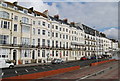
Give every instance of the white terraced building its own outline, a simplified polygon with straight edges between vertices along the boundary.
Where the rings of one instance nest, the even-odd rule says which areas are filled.
[[[72,23],[68,23],[67,19],[60,20],[58,15],[53,16],[55,17],[49,16],[49,15],[47,10],[42,13],[31,8],[28,9],[21,6],[17,5],[17,1],[13,3],[0,1],[0,58],[11,59],[9,60],[15,61],[16,64],[36,63],[50,62],[52,59],[56,58],[60,58],[66,61],[77,60],[84,56],[91,56],[100,54],[104,54],[104,49],[109,50],[108,46],[103,46],[105,47],[100,46],[100,44],[107,44],[104,42],[99,42],[100,39],[105,40],[111,41],[112,44],[112,40],[100,36],[100,32],[96,30],[90,28],[89,33],[86,33],[86,31],[84,28],[85,25],[77,23],[77,24],[73,22]],[[117,43],[111,46],[113,46],[118,48]]]

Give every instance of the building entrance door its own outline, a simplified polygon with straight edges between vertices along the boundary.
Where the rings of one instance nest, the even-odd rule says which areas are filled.
[[[32,59],[35,59],[35,51],[33,49],[32,55]]]
[[[16,63],[17,51],[15,50],[13,50],[13,57],[14,63],[16,66]]]

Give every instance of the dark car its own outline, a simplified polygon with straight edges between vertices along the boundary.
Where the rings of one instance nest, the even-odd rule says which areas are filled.
[[[96,57],[91,57],[91,59],[96,59]]]
[[[81,60],[87,60],[87,58],[85,57],[81,57],[80,61]]]
[[[60,64],[64,62],[62,59],[55,59],[50,62],[53,64]]]

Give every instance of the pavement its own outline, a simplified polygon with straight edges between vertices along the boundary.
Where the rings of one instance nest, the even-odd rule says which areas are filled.
[[[15,65],[15,67],[25,67],[30,66],[43,65],[48,65],[52,63],[49,62],[47,63],[36,63],[24,64]]]
[[[35,63],[23,64],[15,65],[16,68],[23,67],[35,66],[44,65],[50,65],[52,63],[50,62],[46,63]],[[79,61],[81,60],[78,60],[74,61],[65,61],[65,63],[70,63]],[[105,60],[103,59],[98,59],[99,62],[100,61]],[[107,61],[109,58],[106,58]],[[97,59],[95,59],[96,60],[97,62]],[[90,60],[89,59],[89,61],[90,61]],[[84,65],[84,64],[83,63],[83,65]]]
[[[44,65],[50,65],[52,63],[50,62],[46,63],[36,63],[24,64],[15,65],[16,68],[23,67],[35,66]],[[81,60],[76,60],[78,61],[65,61],[65,63],[71,63],[76,62]],[[104,59],[98,59],[98,61],[102,61]],[[96,58],[95,61],[97,61]],[[90,61],[89,59],[88,61]],[[106,60],[107,60],[107,59],[106,58]],[[83,65],[84,65],[84,64],[83,63]]]

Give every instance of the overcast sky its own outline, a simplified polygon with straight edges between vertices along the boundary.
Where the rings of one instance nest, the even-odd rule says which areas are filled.
[[[108,37],[118,39],[118,1],[120,0],[84,0],[84,3],[83,0],[64,0],[60,1],[58,0],[54,0],[55,1],[57,2],[54,2],[53,1],[53,0],[51,0],[52,2],[51,2],[47,0],[46,1],[46,2],[44,2],[41,0],[29,0],[29,3],[28,0],[18,0],[19,3],[19,4],[28,8],[33,6],[34,8],[35,9],[41,12],[42,12],[47,9],[49,10],[49,13],[50,15],[54,15],[59,14],[61,19],[66,18],[68,18],[69,22],[73,22],[72,21],[76,22],[80,22],[85,24],[100,31],[105,33]],[[12,2],[17,1],[17,0],[6,0]]]

